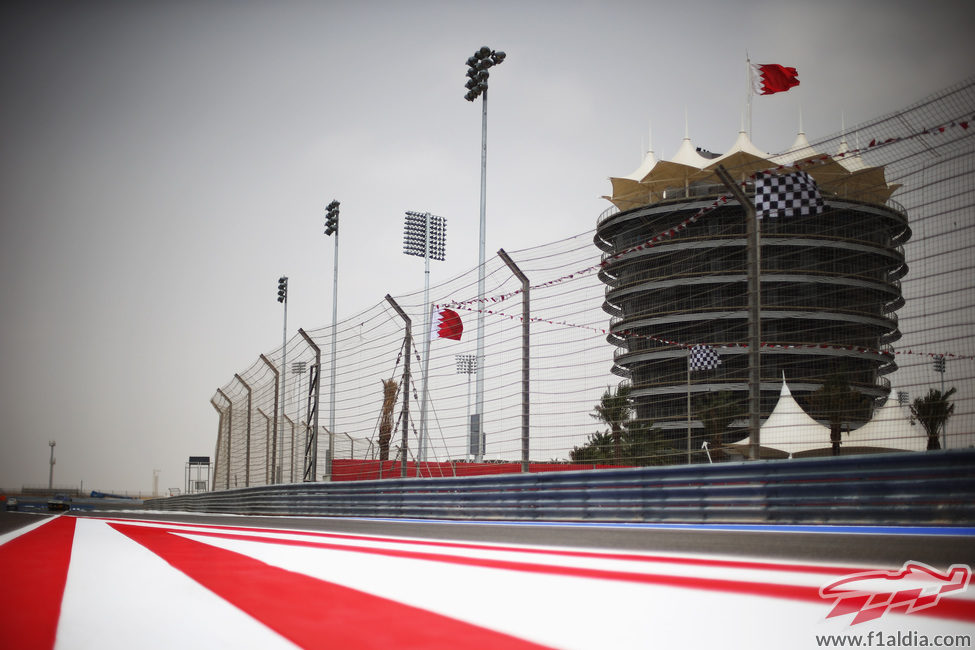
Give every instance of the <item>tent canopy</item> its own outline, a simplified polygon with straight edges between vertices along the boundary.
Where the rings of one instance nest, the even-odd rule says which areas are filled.
[[[622,211],[654,203],[669,197],[666,190],[678,190],[679,195],[686,195],[694,183],[720,185],[715,169],[722,164],[736,179],[744,180],[759,171],[786,174],[799,169],[806,171],[814,178],[822,191],[828,195],[884,204],[900,186],[886,183],[884,167],[866,167],[858,155],[850,155],[847,143],[844,139],[835,157],[815,152],[801,130],[793,144],[786,152],[776,155],[766,154],[753,145],[744,131],[740,131],[735,142],[727,152],[717,158],[704,156],[695,149],[689,137],[685,136],[678,150],[670,160],[656,160],[652,151],[648,151],[639,167],[626,176],[611,177],[612,194],[604,197]]]

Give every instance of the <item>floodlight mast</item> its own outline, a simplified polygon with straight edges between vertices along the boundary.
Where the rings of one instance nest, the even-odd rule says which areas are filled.
[[[478,96],[482,96],[482,130],[479,246],[478,297],[482,307],[485,291],[486,235],[486,191],[487,121],[487,97],[489,73],[490,68],[503,62],[506,56],[504,52],[494,50],[484,45],[466,60],[468,65],[465,100],[473,102]],[[481,308],[478,312],[477,323],[478,334],[477,338],[476,399],[475,415],[471,422],[471,436],[476,436],[478,442],[476,460],[482,461],[485,450],[485,442],[483,422],[484,398],[484,312]]]
[[[326,207],[326,217],[324,235],[329,236],[334,235],[333,274],[333,293],[331,339],[330,380],[330,396],[329,425],[328,429],[329,437],[328,451],[326,461],[326,474],[330,481],[332,476],[332,458],[334,451],[335,412],[336,406],[336,363],[337,329],[337,302],[338,280],[339,208],[340,202],[333,200]]]
[[[407,211],[404,232],[404,254],[425,257],[424,320],[423,385],[422,389],[419,442],[417,456],[419,462],[426,462],[426,450],[428,438],[426,413],[428,398],[428,374],[430,350],[432,308],[429,297],[430,271],[430,259],[441,261],[445,260],[445,242],[446,220],[442,217],[432,215],[428,212],[422,213]]]
[[[280,276],[278,283],[278,294],[277,301],[283,304],[283,323],[281,373],[281,382],[279,391],[280,407],[280,415],[284,416],[286,407],[285,396],[287,339],[287,320],[288,276]],[[276,472],[276,477],[272,477],[271,483],[281,482],[283,467],[279,459],[274,459],[273,467]],[[275,443],[279,449],[283,449],[283,426],[280,433],[280,444],[278,444],[277,435]],[[275,417],[277,418],[279,414],[276,412]]]

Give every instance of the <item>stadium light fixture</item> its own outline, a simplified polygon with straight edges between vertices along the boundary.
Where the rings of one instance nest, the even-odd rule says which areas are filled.
[[[326,207],[326,217],[324,235],[329,236],[334,235],[333,274],[333,293],[331,339],[330,382],[330,401],[329,424],[328,428],[329,438],[328,452],[326,460],[326,474],[331,481],[332,469],[332,459],[334,452],[334,441],[336,398],[337,317],[338,265],[339,237],[339,210],[340,202],[333,199]]]
[[[422,462],[426,460],[426,448],[428,437],[426,411],[428,399],[428,376],[431,330],[431,308],[429,295],[430,273],[430,260],[445,261],[446,219],[426,213],[407,211],[404,230],[404,253],[412,256],[423,257],[425,261],[424,318],[423,382],[420,421],[420,438],[418,448],[418,461]]]
[[[468,70],[465,85],[467,92],[464,97],[468,101],[473,102],[478,96],[482,97],[482,133],[481,156],[480,213],[479,234],[478,298],[483,300],[485,292],[486,200],[487,102],[488,81],[490,76],[489,69],[502,63],[506,57],[504,51],[496,51],[487,46],[481,46],[467,61]],[[476,403],[475,416],[471,420],[471,436],[481,440],[485,439],[482,433],[484,400],[484,362],[477,364],[476,377]],[[483,360],[484,354],[484,312],[479,310],[477,318],[477,358]],[[484,444],[478,443],[477,461],[483,460]]]

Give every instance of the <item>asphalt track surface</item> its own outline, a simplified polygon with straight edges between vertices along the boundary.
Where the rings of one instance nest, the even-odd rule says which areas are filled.
[[[669,647],[788,648],[823,647],[821,634],[858,636],[845,645],[908,647],[935,645],[935,636],[953,634],[951,646],[970,647],[975,639],[975,583],[969,588],[975,557],[975,528],[952,528],[533,523],[208,515],[143,511],[74,511],[63,516],[0,512],[0,647],[75,648],[392,648],[626,648]],[[856,578],[859,592],[823,593]]]
[[[962,563],[975,566],[975,528],[849,527],[821,526],[691,525],[621,523],[531,523],[301,517],[219,516],[215,515],[132,511],[127,513],[77,513],[78,516],[110,516],[220,525],[233,525],[361,534],[508,544],[529,544],[573,548],[596,548],[619,551],[713,554],[813,562],[829,562],[899,566],[911,560],[938,566]]]

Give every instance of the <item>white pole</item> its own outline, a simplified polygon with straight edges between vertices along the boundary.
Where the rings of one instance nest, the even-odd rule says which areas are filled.
[[[486,87],[482,94],[482,134],[480,207],[478,287],[478,298],[483,300],[485,293],[486,236],[486,179],[487,135],[487,101],[488,93]],[[485,452],[484,395],[485,366],[484,359],[484,303],[479,303],[477,323],[478,329],[476,371],[476,396],[475,417],[477,421],[478,449],[476,461],[481,462]]]
[[[466,421],[468,425],[470,429],[471,396],[471,375],[472,374],[469,370],[467,373],[467,398]],[[467,448],[468,446],[466,457],[469,462],[471,458],[470,451],[470,445],[468,442]]]
[[[277,447],[277,475],[274,483],[282,482],[283,476],[283,416],[286,411],[286,394],[285,390],[286,382],[286,372],[287,368],[286,363],[287,339],[287,309],[288,299],[286,292],[284,302],[282,357],[280,396],[280,414],[275,414],[281,426],[278,427],[279,431]]]
[[[335,417],[336,403],[336,370],[337,336],[337,308],[339,232],[337,226],[334,235],[333,276],[333,295],[331,337],[330,383],[330,401],[328,454],[326,464],[326,473],[331,481],[334,447]]]
[[[746,82],[747,86],[746,97],[746,108],[748,132],[748,138],[752,139],[752,116],[753,74],[752,67],[747,52],[746,53]]]
[[[691,464],[691,413],[690,372],[691,361],[690,357],[691,349],[687,348],[688,352],[687,367],[687,430],[686,437],[687,463]]]
[[[428,211],[424,216],[425,226],[424,258],[425,262],[424,305],[425,306],[424,323],[423,376],[420,421],[420,437],[417,461],[421,463],[427,460],[427,443],[428,439],[427,422],[428,380],[429,358],[430,354],[432,306],[429,297],[430,271],[430,226],[431,215]],[[418,477],[421,469],[418,464]]]
[[[55,441],[49,441],[50,451],[50,457],[49,480],[49,490],[53,489],[53,471],[55,463],[54,453]]]

